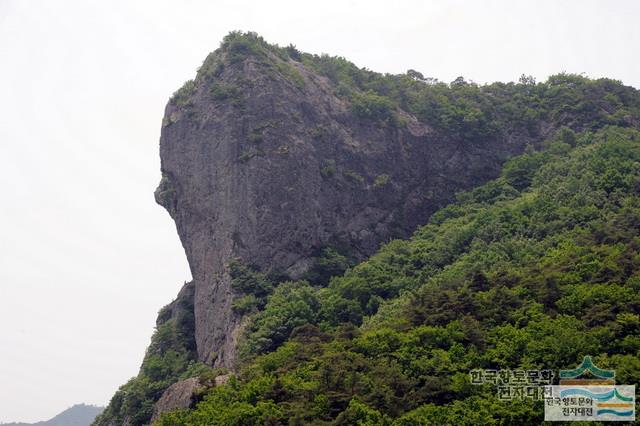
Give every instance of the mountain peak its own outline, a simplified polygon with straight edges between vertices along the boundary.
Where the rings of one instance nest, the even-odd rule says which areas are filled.
[[[104,407],[102,407],[80,403],[72,406],[49,420],[32,423],[1,423],[2,426],[89,426],[94,420],[104,409]]]

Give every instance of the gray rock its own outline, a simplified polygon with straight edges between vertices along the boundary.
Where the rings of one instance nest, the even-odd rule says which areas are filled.
[[[165,390],[165,391],[154,406],[153,415],[151,420],[151,424],[158,420],[161,414],[168,413],[180,409],[191,407],[194,402],[194,397],[196,392],[200,386],[198,378],[190,378],[175,383]]]

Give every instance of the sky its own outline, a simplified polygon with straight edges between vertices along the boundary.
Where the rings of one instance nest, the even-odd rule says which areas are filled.
[[[363,68],[399,74],[411,68],[448,83],[461,75],[476,82],[515,81],[524,73],[543,81],[548,75],[564,71],[617,79],[640,88],[640,60],[636,52],[640,42],[640,2],[615,0],[489,1],[276,1],[59,0],[0,0],[0,422],[45,420],[77,402],[106,405],[114,391],[137,372],[152,333],[158,309],[173,299],[184,281],[190,280],[189,268],[172,220],[153,200],[153,192],[160,178],[158,144],[164,106],[172,93],[193,76],[207,54],[232,30],[256,31],[268,41],[283,45],[294,44],[303,51],[344,56]]]

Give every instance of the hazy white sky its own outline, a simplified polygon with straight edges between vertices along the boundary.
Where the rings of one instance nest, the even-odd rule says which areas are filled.
[[[296,45],[303,51],[341,55],[372,70],[399,73],[411,68],[448,82],[460,75],[478,82],[511,81],[526,73],[541,79],[564,70],[594,77],[608,76],[640,88],[640,61],[636,53],[640,42],[640,1],[372,1],[174,1],[0,0],[0,421],[34,421],[48,418],[76,402],[106,404],[118,386],[136,373],[151,335],[158,309],[173,298],[190,273],[172,220],[152,199],[159,176],[158,140],[163,109],[171,93],[192,77],[207,53],[215,49],[224,35],[233,29],[255,30],[271,42]]]

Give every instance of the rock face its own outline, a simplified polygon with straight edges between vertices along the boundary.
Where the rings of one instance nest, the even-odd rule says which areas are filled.
[[[200,386],[198,378],[190,378],[175,383],[165,390],[161,397],[154,406],[153,415],[151,420],[151,424],[158,420],[161,414],[171,412],[178,409],[187,408],[191,407],[194,401],[194,395]]]
[[[338,93],[334,83],[297,61],[268,52],[259,57],[249,54],[239,58],[223,47],[209,56],[195,81],[187,84],[167,105],[160,143],[162,177],[155,199],[167,209],[176,224],[191,270],[194,283],[195,338],[199,360],[218,366],[233,367],[241,320],[231,307],[235,296],[229,273],[229,263],[235,259],[267,273],[299,279],[309,269],[323,247],[347,247],[351,257],[359,260],[373,253],[380,244],[394,238],[407,237],[437,209],[453,199],[454,193],[496,177],[504,160],[523,151],[526,145],[538,141],[516,133],[480,143],[444,135],[403,110],[396,110],[397,124],[358,115]]]

